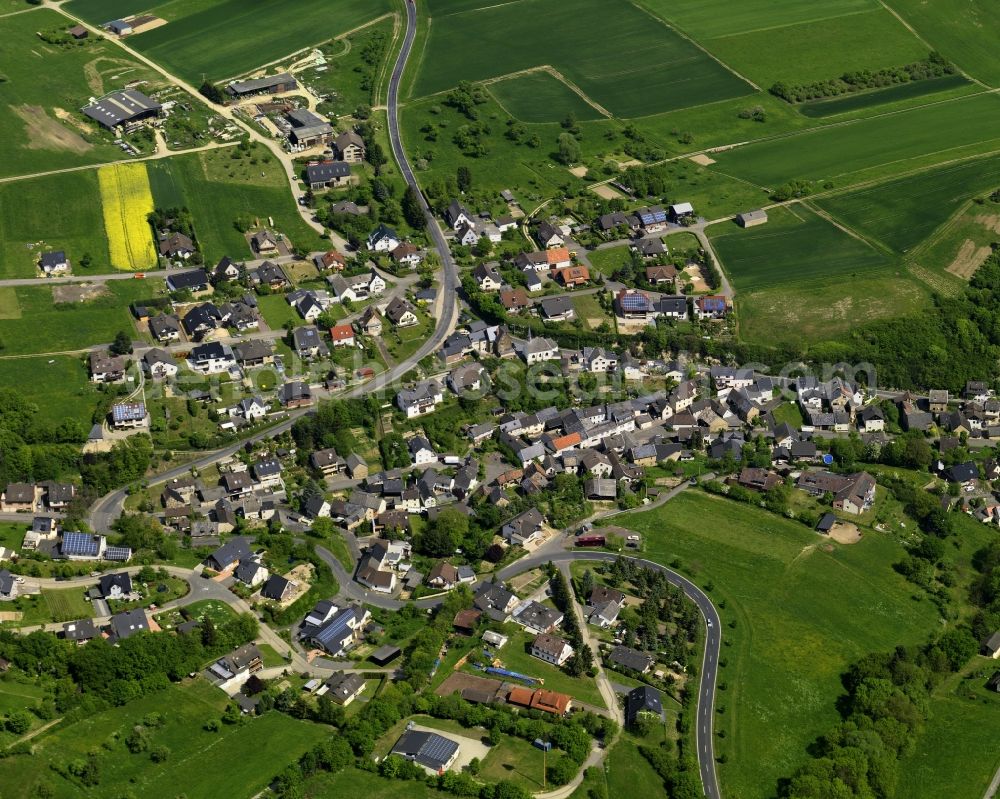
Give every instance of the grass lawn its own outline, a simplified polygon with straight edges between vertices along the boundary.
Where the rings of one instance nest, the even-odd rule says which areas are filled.
[[[802,132],[792,136],[751,144],[718,154],[715,169],[769,188],[774,188],[791,179],[814,181],[833,181],[836,186],[848,186],[865,179],[897,175],[908,170],[1000,149],[1000,98],[986,93],[950,101]]]
[[[284,235],[293,245],[313,249],[325,249],[320,236],[301,219],[289,190],[286,175],[276,158],[261,147],[253,147],[247,152],[233,147],[148,162],[148,172],[155,202],[160,206],[174,204],[180,199],[191,211],[199,241],[207,262],[214,263],[225,255],[238,259],[250,258],[251,252],[241,228],[255,228],[266,225],[269,217],[274,220],[274,230]]]
[[[480,2],[477,8],[450,0],[436,0],[431,5],[432,22],[414,86],[414,95],[421,96],[449,89],[462,79],[482,80],[548,63],[617,117],[628,117],[687,107],[748,94],[752,87],[698,48],[640,8],[619,0],[609,4],[594,0],[579,0],[570,6],[555,0],[526,0],[513,6]],[[485,30],[505,31],[498,37],[476,35]],[[630,42],[627,49],[606,46],[608,42]]]
[[[342,535],[336,531],[326,543],[331,552],[349,573],[354,571],[355,564],[348,546]]]
[[[0,138],[4,143],[4,157],[0,170],[2,176],[26,174],[126,158],[108,136],[78,112],[91,96],[96,97],[134,80],[152,80],[154,84],[161,82],[152,70],[135,61],[113,44],[92,37],[78,44],[62,47],[46,43],[38,37],[37,32],[66,29],[67,18],[51,9],[39,9],[32,12],[0,18],[0,33],[5,43],[3,102],[0,112]],[[46,210],[64,213],[56,204]]]
[[[225,705],[225,695],[205,682],[199,681],[148,695],[126,705],[95,714],[38,739],[33,755],[10,757],[0,762],[0,773],[10,799],[25,799],[36,796],[38,784],[49,783],[52,797],[99,797],[131,791],[143,796],[175,796],[181,792],[190,799],[208,799],[230,791],[237,796],[252,796],[266,787],[272,776],[328,734],[328,729],[273,712],[212,733],[201,728],[207,719],[218,717]],[[153,763],[147,753],[130,755],[123,740],[128,730],[150,712],[160,713],[164,725],[150,731],[153,746],[165,745],[171,750],[167,762]],[[93,749],[99,752],[101,784],[90,789],[65,779],[48,767],[84,756]],[[261,741],[267,741],[268,758],[259,758]],[[219,763],[229,764],[223,770],[217,767]]]
[[[392,328],[390,324],[387,331],[383,333],[383,340],[389,353],[397,363],[405,360],[415,353],[426,340],[433,328],[434,322],[422,309],[416,307],[415,312],[419,320],[418,324],[410,327],[398,328]]]
[[[539,71],[505,79],[490,85],[489,90],[502,106],[515,117],[524,122],[538,123],[563,121],[571,112],[578,120],[592,120],[602,118],[600,112],[573,91],[564,83],[547,71]]]
[[[532,656],[528,652],[531,641],[536,637],[513,625],[510,629],[510,640],[497,655],[504,668],[544,680],[544,687],[548,690],[569,694],[579,701],[598,707],[604,707],[604,702],[593,678],[585,676],[578,678],[571,677],[557,667]],[[469,667],[470,673],[482,673]]]
[[[977,656],[963,674],[953,676],[935,690],[930,703],[930,717],[914,750],[901,764],[897,795],[917,799],[935,799],[944,795],[978,797],[983,795],[1000,762],[1000,758],[995,743],[1000,733],[1000,694],[986,690],[984,683],[996,668],[996,662]]]
[[[0,339],[5,344],[3,355],[37,354],[79,350],[100,344],[110,344],[120,330],[135,336],[135,330],[128,307],[132,301],[151,298],[153,286],[142,281],[123,280],[107,282],[102,295],[88,301],[59,304],[54,303],[52,286],[22,286],[15,289],[19,318],[0,318]],[[157,285],[161,293],[164,287]]]
[[[260,650],[265,668],[284,666],[288,661],[281,655],[269,644],[258,644],[258,649]]]
[[[286,322],[291,321],[297,325],[304,322],[294,307],[290,305],[281,294],[272,294],[258,297],[258,307],[262,316],[271,329],[278,330],[282,328]]]
[[[65,419],[71,419],[80,423],[85,429],[89,429],[93,412],[100,394],[89,380],[86,366],[81,358],[73,356],[55,356],[51,357],[40,357],[0,359],[0,385],[17,386],[20,394],[39,408],[39,417],[55,424]]]
[[[587,253],[587,257],[594,269],[609,277],[621,266],[632,259],[628,244],[596,250]]]
[[[924,640],[937,623],[937,614],[929,600],[913,598],[913,588],[891,568],[903,551],[894,540],[871,532],[858,544],[843,547],[824,541],[801,525],[758,509],[696,492],[685,492],[660,509],[617,518],[616,523],[643,532],[647,557],[666,564],[678,559],[684,572],[694,573],[699,584],[713,583],[713,599],[725,601],[721,679],[729,688],[719,693],[717,704],[727,709],[716,721],[727,734],[717,745],[729,760],[718,769],[729,794],[750,799],[773,796],[778,778],[792,774],[808,758],[806,747],[837,722],[836,700],[843,692],[839,676],[854,659],[894,643],[909,644]]]
[[[879,240],[896,252],[907,253],[926,239],[968,200],[977,195],[991,192],[1000,186],[1000,157],[991,157],[944,166],[867,188],[818,200],[817,204],[849,226],[867,236]]]
[[[43,590],[41,595],[48,608],[51,619],[55,622],[68,621],[84,618],[90,618],[93,614],[92,606],[84,597],[84,591],[79,588],[56,590]]]
[[[403,783],[398,780],[384,778],[373,773],[355,768],[349,768],[334,775],[322,773],[306,782],[306,795],[312,799],[341,799],[345,796],[363,796],[367,799],[398,799],[405,792],[406,799],[446,799],[452,795],[432,789],[424,781],[410,781]]]
[[[606,311],[601,306],[595,294],[587,294],[572,297],[573,306],[575,310],[577,317],[584,320],[585,324],[591,329],[595,329],[604,322],[612,322]]]
[[[192,619],[198,619],[211,618],[215,624],[219,625],[232,619],[235,614],[229,605],[215,600],[201,600],[186,606],[186,610]],[[164,629],[182,622],[183,618],[179,611],[173,610],[156,615],[157,620]]]
[[[483,760],[479,777],[494,782],[505,780],[513,782],[532,792],[543,790],[543,752],[528,741],[507,735],[500,744],[491,748],[489,753]],[[561,755],[554,750],[548,754],[551,760]]]
[[[778,406],[773,410],[772,415],[777,423],[787,423],[796,429],[800,428],[804,420],[800,409],[797,403],[789,401]]]
[[[108,243],[102,216],[96,169],[37,177],[0,185],[0,278],[34,277],[38,275],[37,260],[42,252],[52,249],[65,251],[71,263],[74,274],[106,274],[112,271],[109,260]],[[91,263],[87,269],[82,266],[81,260],[89,254]],[[65,197],[79,198],[79,202],[64,202]]]
[[[215,81],[238,75],[353,29],[391,10],[388,0],[338,0],[334,12],[325,0],[291,0],[278,4],[247,4],[241,0],[170,0],[156,4],[131,0],[72,0],[67,9],[96,24],[139,11],[155,14],[169,20],[167,25],[130,37],[127,44],[197,86],[206,78]]]

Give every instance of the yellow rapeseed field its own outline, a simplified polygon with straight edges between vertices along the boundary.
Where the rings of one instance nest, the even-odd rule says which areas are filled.
[[[98,170],[98,174],[105,228],[108,237],[111,263],[114,268],[126,270],[141,270],[153,267],[158,263],[147,215],[155,209],[145,164],[140,163],[103,165]]]

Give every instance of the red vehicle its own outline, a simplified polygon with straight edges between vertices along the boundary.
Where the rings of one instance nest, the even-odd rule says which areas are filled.
[[[587,535],[576,538],[575,545],[583,547],[590,546],[604,546],[606,542],[605,536],[601,535]]]
[[[137,273],[134,275],[134,279],[143,279],[145,278],[145,274],[143,273]]]

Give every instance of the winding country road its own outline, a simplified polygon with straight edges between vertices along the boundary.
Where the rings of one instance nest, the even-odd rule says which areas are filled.
[[[404,150],[399,125],[398,93],[416,33],[416,9],[412,0],[406,0],[407,22],[403,43],[392,72],[388,86],[387,117],[391,149],[406,183],[416,191],[425,214],[428,232],[442,262],[441,281],[434,332],[412,357],[372,380],[339,396],[354,397],[383,391],[404,377],[425,357],[435,352],[454,327],[457,316],[458,271],[442,231],[418,185]],[[646,567],[664,574],[670,583],[682,589],[696,605],[705,620],[707,632],[697,700],[697,755],[705,795],[711,799],[721,799],[715,765],[713,729],[715,692],[721,640],[719,615],[708,596],[686,577],[659,564],[641,558],[631,558]],[[495,578],[503,580],[551,562],[568,565],[571,561],[614,561],[619,555],[601,552],[552,550],[544,547],[537,552],[499,571]],[[187,473],[193,468],[206,466],[234,453],[246,443],[273,437],[290,428],[298,418],[312,411],[294,411],[279,425],[152,477],[150,483],[159,483]],[[403,603],[388,597],[381,597],[363,589],[332,554],[322,546],[316,551],[330,567],[340,584],[343,597],[388,609],[399,609]],[[90,513],[93,529],[106,530],[121,511],[127,492],[120,490],[99,499]],[[442,603],[441,597],[414,602],[419,607],[432,608]],[[595,763],[600,760],[602,753],[594,753]],[[295,193],[294,175],[290,177]],[[617,715],[617,707],[610,710]]]

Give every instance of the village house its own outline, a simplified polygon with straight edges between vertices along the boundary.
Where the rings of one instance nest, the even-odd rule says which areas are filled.
[[[573,654],[574,650],[566,640],[558,636],[543,633],[536,636],[532,642],[530,652],[532,656],[556,666],[562,666]]]
[[[435,381],[426,381],[417,384],[413,388],[400,390],[397,395],[397,405],[409,419],[431,412],[444,401],[444,397],[441,385]]]
[[[349,163],[359,163],[363,162],[366,156],[366,147],[363,139],[359,134],[354,131],[346,131],[337,136],[334,142],[334,150],[340,160]]]

